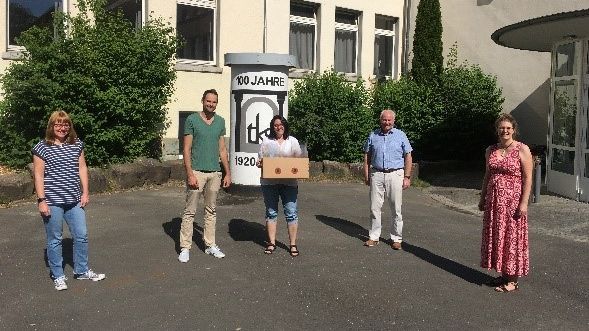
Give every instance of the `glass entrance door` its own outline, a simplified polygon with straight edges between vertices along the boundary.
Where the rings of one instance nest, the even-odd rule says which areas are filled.
[[[575,199],[586,198],[589,188],[583,189],[589,182],[586,169],[588,149],[587,142],[587,123],[586,100],[587,90],[585,86],[587,44],[579,41],[569,41],[556,45],[552,57],[551,97],[550,106],[547,170],[547,178],[548,190]]]

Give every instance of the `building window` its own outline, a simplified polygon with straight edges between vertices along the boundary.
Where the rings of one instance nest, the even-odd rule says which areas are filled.
[[[33,1],[29,0],[8,0],[8,50],[18,50],[23,48],[17,46],[16,39],[21,33],[34,26],[53,28],[53,13],[58,10],[65,8],[66,0],[37,0]]]
[[[177,0],[177,22],[176,26],[178,35],[183,43],[182,47],[178,49],[177,56],[178,62],[211,64],[215,64],[215,30],[216,2],[212,0]]]
[[[359,15],[354,12],[336,9],[335,18],[335,34],[334,67],[335,71],[347,73],[356,73],[357,63],[358,33],[358,21]]]
[[[395,23],[396,25],[398,18],[379,15],[376,15],[375,20],[375,32],[374,55],[374,68],[373,73],[376,77],[393,76],[393,69],[394,61],[393,57],[394,51]]]
[[[299,2],[291,2],[290,9],[290,25],[289,48],[289,53],[297,58],[299,68],[312,70],[315,69],[316,49],[316,30],[317,32],[316,7],[314,4]]]
[[[106,9],[110,11],[121,11],[124,18],[128,20],[132,23],[134,27],[138,28],[142,27],[143,23],[143,0],[109,0],[107,2]]]

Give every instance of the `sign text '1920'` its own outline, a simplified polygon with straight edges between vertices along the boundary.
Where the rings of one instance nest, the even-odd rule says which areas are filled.
[[[256,166],[256,158],[252,156],[253,157],[249,157],[235,156],[234,160],[236,165],[243,166]]]

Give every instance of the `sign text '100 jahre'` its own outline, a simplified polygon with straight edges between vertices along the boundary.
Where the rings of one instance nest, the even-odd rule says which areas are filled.
[[[262,76],[252,76],[252,77],[244,75],[240,75],[235,78],[238,85],[264,86],[277,86],[281,87],[285,86],[285,78],[283,77],[270,76],[266,77]]]

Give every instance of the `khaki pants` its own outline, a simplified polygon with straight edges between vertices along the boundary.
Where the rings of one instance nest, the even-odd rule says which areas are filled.
[[[215,245],[216,208],[216,202],[219,189],[220,189],[222,172],[216,172],[208,173],[192,170],[198,181],[198,189],[194,190],[187,187],[186,198],[186,202],[182,217],[180,236],[180,244],[181,248],[191,248],[192,244],[193,226],[194,218],[201,193],[204,195],[204,217],[203,236],[205,245],[209,247]]]
[[[401,211],[402,201],[404,170],[400,169],[390,173],[386,173],[371,171],[370,176],[370,189],[371,211],[370,215],[371,219],[371,227],[369,231],[369,238],[377,242],[380,238],[382,226],[381,221],[382,207],[385,200],[387,201],[392,213],[390,238],[394,242],[401,242],[402,238],[403,220]]]

